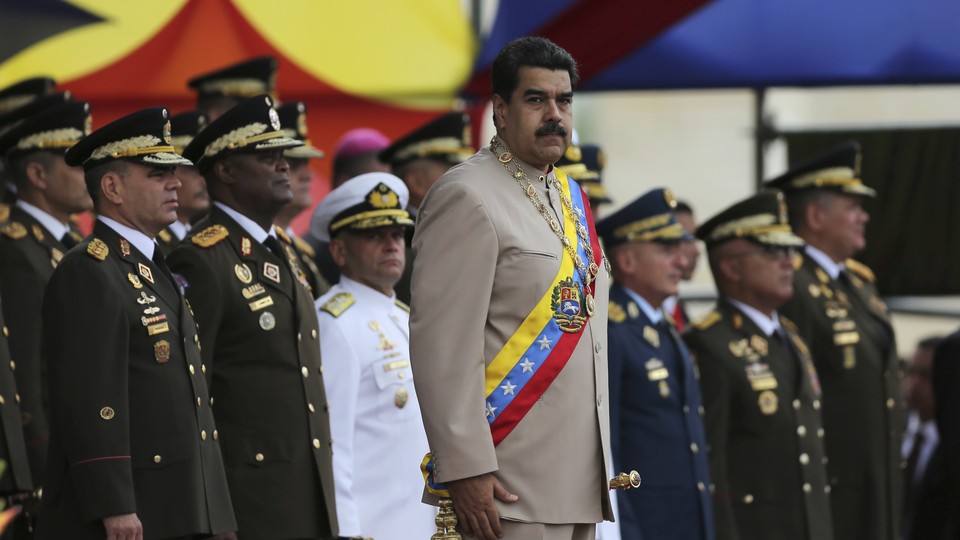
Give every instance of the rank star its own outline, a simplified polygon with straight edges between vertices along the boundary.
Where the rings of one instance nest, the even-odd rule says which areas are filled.
[[[503,395],[515,395],[514,391],[517,385],[512,384],[510,381],[506,381],[506,383],[500,387],[503,391]]]
[[[523,368],[522,373],[533,372],[533,368],[535,364],[535,363],[531,362],[528,358],[524,358],[524,361],[520,364]]]
[[[548,349],[551,345],[552,344],[552,340],[548,339],[546,335],[543,335],[540,340],[537,341],[540,347],[540,350]]]
[[[497,407],[493,407],[488,401],[486,404],[486,416],[491,418],[495,416],[495,412],[497,409]]]

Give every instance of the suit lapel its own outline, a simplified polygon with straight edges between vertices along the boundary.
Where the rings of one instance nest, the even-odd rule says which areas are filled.
[[[292,274],[278,258],[265,246],[251,237],[237,222],[215,205],[211,212],[211,221],[215,224],[219,224],[225,227],[229,233],[227,240],[234,249],[238,256],[256,281],[283,294],[292,301],[295,293]],[[238,266],[235,270],[238,275],[246,271]]]
[[[51,266],[55,268],[64,254],[68,249],[56,238],[38,221],[30,214],[18,207],[14,206],[11,210],[10,215],[10,220],[23,223],[28,232],[46,251],[50,259]]]
[[[97,220],[94,230],[94,234],[108,245],[112,253],[116,253],[118,259],[124,263],[123,267],[127,274],[127,279],[133,287],[147,289],[156,295],[173,310],[176,315],[180,313],[181,298],[179,293],[165,275],[142,253],[108,226]]]

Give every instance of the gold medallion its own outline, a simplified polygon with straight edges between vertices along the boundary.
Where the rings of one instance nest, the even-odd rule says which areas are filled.
[[[131,251],[130,245],[128,241],[123,238],[119,238],[119,246],[122,256],[126,257],[130,255]]]
[[[778,396],[771,390],[766,390],[761,392],[758,398],[758,405],[761,411],[765,415],[772,415],[776,413],[778,408]]]
[[[268,331],[272,330],[276,325],[276,320],[273,314],[269,312],[263,312],[259,318],[259,322],[260,326],[263,330]]]
[[[512,154],[509,152],[504,152],[498,156],[498,160],[502,163],[509,163],[513,158]]]
[[[252,282],[252,273],[249,268],[245,264],[239,263],[235,265],[235,274],[238,279],[244,284],[248,284]]]
[[[409,397],[409,393],[406,388],[400,387],[396,392],[394,398],[394,403],[397,408],[403,408],[407,404]]]
[[[135,289],[140,289],[143,287],[142,283],[139,278],[139,277],[131,273],[128,273],[128,279]]]
[[[245,257],[249,257],[252,253],[252,244],[250,238],[244,236],[241,239],[241,254]]]
[[[165,340],[160,340],[154,344],[155,358],[157,363],[164,364],[168,362],[170,358],[170,351],[171,351],[169,342]]]
[[[595,301],[594,297],[591,293],[587,293],[585,297],[585,302],[586,312],[588,316],[593,316],[595,311]]]

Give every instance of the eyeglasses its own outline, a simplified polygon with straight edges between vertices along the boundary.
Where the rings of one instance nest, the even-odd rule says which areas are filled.
[[[738,258],[756,255],[763,255],[772,258],[793,258],[798,254],[798,250],[794,247],[774,245],[765,245],[767,244],[761,246],[757,249],[736,253],[726,255],[727,258]]]

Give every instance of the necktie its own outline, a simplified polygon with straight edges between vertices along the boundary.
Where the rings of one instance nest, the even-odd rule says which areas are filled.
[[[165,261],[165,258],[159,247],[155,246],[152,260],[157,267],[173,286],[175,290],[180,291],[180,288]]]
[[[275,237],[269,235],[263,243],[281,262],[286,271],[296,277],[296,272],[291,268],[290,263],[280,241]]]
[[[678,332],[682,332],[684,330],[686,322],[684,312],[682,306],[678,300],[673,310],[672,316],[675,322],[676,328]]]
[[[905,472],[905,479],[908,490],[914,483],[914,477],[915,475],[920,453],[925,439],[922,430],[918,430],[913,437],[913,444],[910,452],[907,458]]]
[[[68,230],[60,239],[60,241],[68,250],[72,248],[78,244],[69,231]]]

